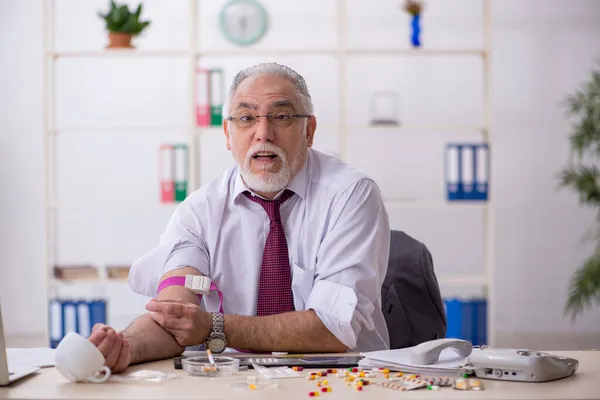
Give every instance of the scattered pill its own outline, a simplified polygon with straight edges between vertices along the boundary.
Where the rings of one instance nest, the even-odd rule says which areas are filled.
[[[361,386],[356,386],[356,390],[358,391],[362,391],[363,389],[363,387]]]
[[[327,385],[329,384],[328,379],[327,381],[326,379],[322,381],[322,384],[326,386]]]
[[[249,388],[253,390],[256,389],[256,385],[254,384],[249,384]]]
[[[317,372],[316,373],[317,376],[321,376],[324,374],[320,371],[319,371]]]
[[[355,368],[352,368],[351,372],[355,373],[358,372],[358,368],[354,367]]]
[[[367,374],[363,371],[362,370],[359,374],[360,377],[365,377],[366,375]]]

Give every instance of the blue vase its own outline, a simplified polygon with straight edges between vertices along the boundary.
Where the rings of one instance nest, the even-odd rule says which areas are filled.
[[[413,15],[411,23],[412,32],[411,37],[411,42],[413,47],[419,47],[421,46],[420,35],[421,31],[420,22],[420,15],[416,14],[418,15]]]

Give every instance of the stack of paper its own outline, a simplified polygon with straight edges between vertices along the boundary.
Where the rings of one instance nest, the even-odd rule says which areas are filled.
[[[14,369],[26,367],[38,367],[42,368],[47,367],[51,367],[55,365],[54,357],[55,353],[55,349],[38,347],[39,348],[7,348],[6,352],[9,369]]]
[[[434,375],[453,376],[462,371],[466,363],[466,358],[458,355],[452,348],[448,348],[441,351],[438,362],[428,365],[411,363],[411,359],[410,354],[413,348],[406,348],[402,349],[386,350],[360,353],[364,358],[359,361],[359,365],[364,368],[386,368],[391,370],[417,374],[427,374]]]

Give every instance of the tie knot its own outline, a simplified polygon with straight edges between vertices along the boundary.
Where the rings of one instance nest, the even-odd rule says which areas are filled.
[[[295,193],[286,189],[284,193],[278,198],[273,200],[266,200],[254,195],[247,191],[244,192],[244,195],[252,201],[257,203],[261,205],[264,209],[269,217],[271,221],[280,221],[280,205],[292,196]]]

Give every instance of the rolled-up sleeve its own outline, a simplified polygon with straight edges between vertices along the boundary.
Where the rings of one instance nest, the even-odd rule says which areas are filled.
[[[389,257],[390,229],[389,218],[384,206],[379,189],[371,179],[361,179],[343,193],[330,211],[331,224],[321,244],[319,251],[314,284],[307,301],[306,308],[314,310],[327,328],[341,342],[350,349],[356,348],[358,338],[362,330],[375,330],[372,315],[379,302],[383,280],[385,276]]]
[[[178,205],[170,219],[158,245],[135,261],[131,267],[128,279],[128,283],[134,292],[148,296],[155,296],[157,288],[161,278],[166,272],[183,267],[192,267],[198,270],[203,275],[209,275],[209,258],[206,244],[202,238],[203,226],[198,214],[187,200]]]

